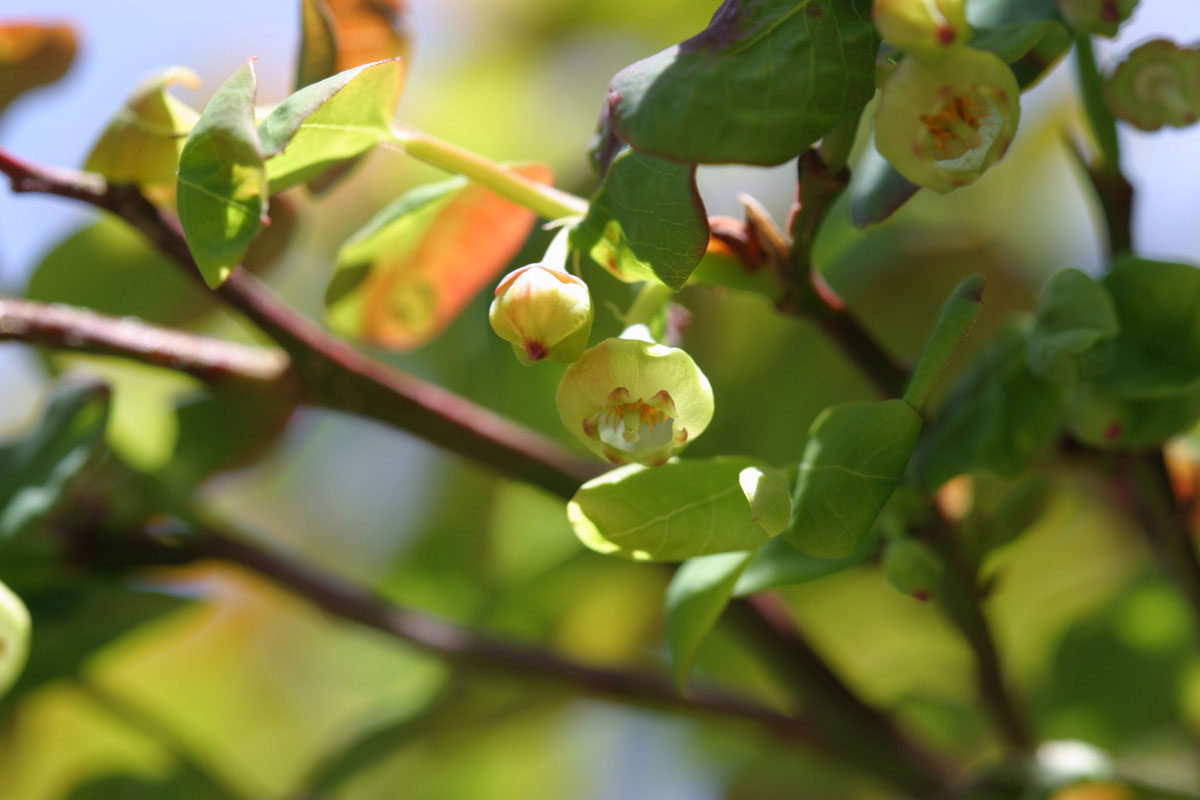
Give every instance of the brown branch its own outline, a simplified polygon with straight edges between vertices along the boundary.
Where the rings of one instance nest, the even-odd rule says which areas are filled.
[[[147,364],[185,373],[216,386],[232,384],[274,390],[287,381],[288,357],[282,350],[247,346],[214,338],[154,326],[133,318],[118,318],[74,307],[0,297],[0,341],[16,341],[83,353],[120,356]]]
[[[571,497],[579,484],[602,471],[596,465],[578,459],[549,439],[450,392],[371,359],[291,310],[251,275],[238,267],[215,293],[263,331],[288,353],[307,402],[391,424],[434,444],[565,497]],[[19,160],[0,148],[0,171],[8,176],[14,191],[45,193],[82,201],[109,211],[124,219],[198,281],[199,273],[176,220],[162,213],[131,186],[109,186],[101,177],[87,173],[36,166]]]

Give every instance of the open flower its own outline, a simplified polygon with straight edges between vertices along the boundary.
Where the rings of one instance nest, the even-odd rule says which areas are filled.
[[[511,343],[518,359],[527,365],[545,359],[563,362],[575,361],[584,352],[591,329],[594,313],[587,286],[582,280],[563,271],[532,263],[510,273],[498,285],[489,312],[489,320],[497,335]]]
[[[971,32],[966,19],[963,0],[874,0],[873,19],[876,27],[881,36],[911,56],[927,63],[935,63],[966,42]]]
[[[1008,65],[991,53],[961,47],[932,67],[907,58],[892,74],[884,88],[875,120],[875,142],[878,150],[907,180],[942,193],[970,184],[1004,155],[1015,133],[1019,116],[1019,87]]]
[[[1105,84],[1105,101],[1115,115],[1143,130],[1152,131],[1164,126],[1183,127],[1193,124],[1200,118],[1200,50],[1181,48],[1167,40],[1154,40],[1135,48],[1117,68]]]
[[[558,388],[556,403],[564,424],[586,447],[615,464],[638,463],[654,466],[664,463],[706,428],[714,412],[711,384],[684,350],[634,339],[608,339],[588,350],[566,369]]]

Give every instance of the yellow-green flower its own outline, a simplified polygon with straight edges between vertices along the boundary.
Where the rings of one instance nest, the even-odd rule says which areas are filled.
[[[1019,115],[1019,89],[1013,73],[1004,62],[991,53],[960,47],[933,67],[908,58],[892,73],[884,88],[875,119],[875,141],[877,149],[904,177],[916,184],[944,193],[971,183],[1004,155],[1016,131]]]
[[[532,263],[510,273],[498,285],[489,312],[489,320],[497,335],[511,343],[517,358],[527,365],[545,359],[563,362],[575,361],[583,353],[590,333],[594,314],[588,288],[582,280],[563,271]]]
[[[15,683],[23,668],[28,654],[30,631],[30,618],[27,610],[21,601],[4,583],[0,581],[0,698]]]
[[[704,375],[685,351],[649,342],[625,338],[605,340],[589,350],[567,368],[559,384],[556,401],[563,423],[586,447],[615,464],[636,463],[659,466],[705,430],[713,414],[712,388]]]
[[[873,20],[880,35],[911,56],[927,63],[935,63],[945,57],[952,49],[960,47],[970,38],[971,30],[966,19],[963,0],[875,0],[873,8]]]

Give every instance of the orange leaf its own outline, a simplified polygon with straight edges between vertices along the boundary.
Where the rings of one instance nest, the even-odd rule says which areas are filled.
[[[18,96],[28,90],[57,81],[66,73],[74,58],[77,48],[75,35],[71,27],[65,24],[49,25],[26,23],[0,24],[0,111]]]

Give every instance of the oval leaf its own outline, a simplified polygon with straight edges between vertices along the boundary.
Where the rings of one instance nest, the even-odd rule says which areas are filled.
[[[316,177],[330,167],[359,156],[390,136],[391,125],[403,83],[403,68],[400,59],[392,59],[347,70],[304,88],[285,99],[263,120],[258,131],[262,141],[262,151],[267,158],[265,170],[273,193]]]
[[[760,549],[741,574],[734,590],[734,596],[742,597],[770,589],[812,581],[860,565],[872,557],[878,548],[879,526],[873,526],[870,533],[863,540],[856,552],[846,558],[822,558],[806,554],[798,550],[783,536],[773,539]]]
[[[614,131],[640,151],[685,162],[778,165],[799,154],[842,120],[862,107],[874,94],[875,59],[879,43],[871,18],[871,0],[725,0],[703,33],[621,70],[610,83],[609,114]]]
[[[344,245],[338,255],[338,267],[325,296],[330,327],[341,334],[393,349],[414,349],[436,336],[451,322],[476,293],[511,261],[527,238],[536,218],[534,213],[464,179],[456,178],[410,191],[382,211]],[[526,177],[549,185],[553,178],[548,168],[532,164],[517,170]]]
[[[680,289],[705,254],[709,240],[709,229],[706,213],[695,183],[695,165],[676,163],[640,153],[625,146],[611,161],[600,185],[589,204],[588,213],[571,231],[572,244],[620,279],[625,281],[658,280],[676,290]]]
[[[1072,384],[1078,375],[1079,358],[1101,342],[1112,339],[1120,330],[1113,300],[1103,285],[1077,269],[1067,269],[1055,274],[1043,292],[1028,339],[1026,355],[1029,366],[1034,372],[1063,384]]]
[[[267,208],[267,188],[258,133],[255,126],[254,105],[257,82],[252,63],[248,62],[236,71],[210,100],[185,143],[180,159],[177,195],[179,216],[189,249],[208,285],[214,289],[224,282],[232,268],[238,264],[261,227]]]
[[[824,558],[847,558],[857,551],[904,473],[921,429],[921,418],[914,409],[902,400],[846,404],[826,409],[813,424],[798,473],[793,524],[786,534],[787,540],[804,553]]]
[[[754,552],[733,552],[698,557],[687,560],[676,571],[666,591],[666,628],[674,678],[678,687],[683,688],[700,646],[718,620],[732,595],[734,587],[746,566],[754,556]]]
[[[75,34],[69,25],[0,24],[0,112],[24,92],[56,81],[65,75],[75,56],[77,47]]]
[[[637,560],[680,561],[697,556],[754,549],[767,542],[771,535],[753,520],[750,504],[739,483],[739,474],[748,467],[762,467],[747,458],[726,457],[701,461],[672,461],[656,468],[629,464],[585,483],[568,504],[568,514],[577,535],[591,549]]]

